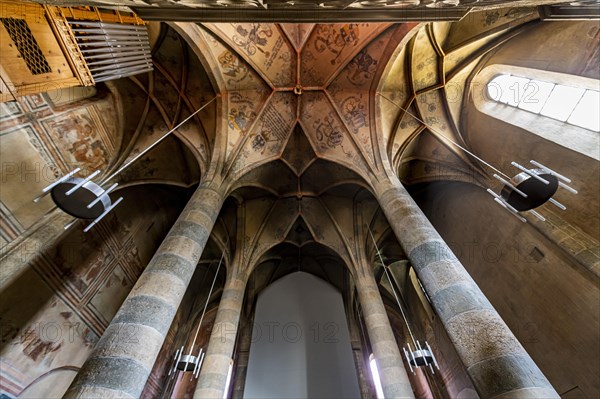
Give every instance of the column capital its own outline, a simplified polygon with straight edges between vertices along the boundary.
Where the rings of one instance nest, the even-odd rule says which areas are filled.
[[[198,185],[198,189],[208,190],[213,191],[218,194],[222,196],[226,194],[227,189],[227,185],[222,182],[223,181],[211,180],[201,180]]]
[[[354,268],[356,272],[355,279],[362,277],[369,276],[374,276],[373,265],[367,260],[365,248],[361,248],[355,262],[353,262]]]
[[[400,180],[396,175],[392,175],[384,174],[372,182],[372,187],[375,194],[378,198],[387,193],[388,191],[400,189],[405,190],[405,189]]]

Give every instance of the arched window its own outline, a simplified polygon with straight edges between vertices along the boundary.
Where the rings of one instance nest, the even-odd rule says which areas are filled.
[[[501,74],[494,77],[487,85],[487,94],[491,100],[511,106],[597,132],[600,132],[600,117],[598,113],[600,106],[600,94],[599,90],[594,90],[519,76],[508,74]]]
[[[501,64],[493,64],[482,69],[470,84],[471,97],[477,110],[483,113],[589,157],[600,161],[600,127],[599,100],[600,80],[562,73]]]

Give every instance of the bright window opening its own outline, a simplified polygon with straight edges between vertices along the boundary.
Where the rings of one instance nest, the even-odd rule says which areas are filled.
[[[597,91],[587,90],[578,105],[571,114],[571,115],[567,121],[568,123],[586,128],[590,130],[599,131],[600,129],[600,118],[597,116],[600,108],[600,92]],[[595,118],[589,116],[591,115],[596,115]]]
[[[230,361],[227,378],[226,381],[225,388],[224,392],[223,399],[227,399],[228,396],[231,379],[232,374],[233,362],[234,361]]]
[[[598,132],[600,131],[599,99],[599,91],[570,86],[516,76],[508,74],[502,74],[494,77],[487,85],[487,94],[491,100],[557,120],[573,125]]]
[[[370,367],[372,376],[376,391],[377,399],[384,399],[383,389],[382,386],[377,366],[376,361],[372,353],[370,356]]]

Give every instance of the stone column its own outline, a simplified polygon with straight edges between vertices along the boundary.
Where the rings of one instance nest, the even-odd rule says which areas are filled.
[[[352,351],[357,373],[359,387],[361,394],[361,398],[365,399],[369,399],[373,397],[374,392],[372,379],[370,378],[368,354],[362,349],[364,348],[359,325],[360,321],[356,319],[358,315],[351,314],[347,314],[347,318]]]
[[[142,392],[179,305],[186,290],[223,203],[223,193],[210,187],[200,186],[196,191],[175,223],[135,285],[65,394],[64,398],[138,398]]]
[[[237,264],[233,263],[233,270],[229,270],[217,313],[213,329],[194,395],[198,399],[219,399],[223,398],[228,373],[234,350],[247,279],[245,275],[235,270]]]
[[[381,207],[428,294],[436,311],[457,351],[480,397],[501,399],[516,398],[559,398],[559,396],[464,268],[395,176],[374,188]]]
[[[354,278],[369,338],[378,369],[385,398],[414,398],[414,394],[404,366],[400,352],[392,329],[371,268],[363,258],[361,267]]]
[[[234,370],[235,378],[232,378],[231,384],[233,388],[231,398],[234,399],[243,399],[249,358],[249,353],[252,341],[253,327],[255,311],[255,302],[245,322],[242,322],[240,336],[238,343],[238,348],[236,351],[236,357]],[[252,301],[251,297],[248,301]]]

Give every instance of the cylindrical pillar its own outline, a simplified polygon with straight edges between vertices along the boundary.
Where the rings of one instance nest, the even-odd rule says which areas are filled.
[[[367,331],[377,366],[385,398],[414,398],[414,394],[403,363],[401,355],[373,274],[373,269],[364,263],[360,270],[356,273],[355,282]]]
[[[501,399],[514,398],[559,398],[559,396],[464,268],[396,177],[375,187],[379,202],[391,226],[417,273],[436,311],[467,370],[480,397]]]
[[[372,380],[368,371],[369,367],[369,354],[364,351],[363,341],[361,338],[361,327],[359,327],[360,320],[356,319],[358,315],[353,312],[350,314],[347,313],[347,319],[350,336],[352,350],[356,368],[361,398],[367,399],[372,398],[374,393]],[[368,337],[364,337],[365,341]]]
[[[194,395],[198,399],[222,399],[225,392],[227,377],[234,350],[247,279],[245,275],[236,272],[234,264],[234,270],[229,271],[218,309],[213,329]]]
[[[231,382],[232,388],[231,399],[243,399],[249,358],[249,352],[252,341],[254,316],[255,312],[255,303],[245,321],[242,321],[240,328],[241,330],[238,342],[238,347],[236,351],[236,361],[234,377]]]
[[[175,223],[106,330],[89,357],[80,370],[64,397],[69,398],[139,398],[182,298],[186,290],[223,203],[223,194],[212,188],[200,186],[196,191]]]

